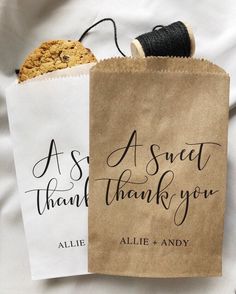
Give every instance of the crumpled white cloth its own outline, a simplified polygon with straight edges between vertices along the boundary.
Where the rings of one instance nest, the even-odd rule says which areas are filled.
[[[235,63],[236,55],[236,12],[234,0],[207,0],[203,1],[187,0],[158,0],[154,1],[144,0],[117,1],[113,0],[72,0],[68,1],[58,0],[40,0],[36,1],[24,0],[0,0],[0,155],[0,294],[51,293],[159,293],[163,294],[182,293],[197,293],[212,294],[233,293],[236,289],[236,194],[236,71]],[[196,40],[196,57],[204,57],[221,66],[230,73],[231,79],[228,161],[228,187],[225,223],[223,258],[223,278],[143,279],[96,275],[72,277],[40,281],[31,281],[26,245],[17,190],[14,166],[5,99],[5,89],[15,78],[14,69],[18,68],[28,53],[36,47],[43,41],[50,39],[78,39],[84,30],[97,21],[105,17],[112,17],[117,22],[119,45],[130,56],[130,43],[133,38],[145,32],[150,31],[153,26],[159,24],[168,24],[180,19],[192,25]],[[92,50],[98,59],[119,55],[113,41],[113,29],[110,23],[103,23],[98,27],[94,28],[82,42]]]

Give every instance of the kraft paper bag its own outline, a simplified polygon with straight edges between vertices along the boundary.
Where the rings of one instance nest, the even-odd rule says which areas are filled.
[[[89,191],[90,195],[89,210],[89,271],[104,274],[144,277],[189,277],[220,276],[222,272],[222,251],[223,225],[226,191],[227,147],[229,76],[219,67],[205,60],[198,60],[187,58],[156,58],[134,59],[123,58],[106,60],[97,64],[91,71],[90,78],[90,161],[89,172],[90,178]]]
[[[89,64],[50,73],[23,83],[11,85],[7,92],[7,101],[9,121],[14,154],[15,165],[23,218],[30,260],[32,279],[43,279],[66,276],[88,274],[87,256],[88,236],[87,227],[88,183],[89,105],[89,69],[93,65]]]

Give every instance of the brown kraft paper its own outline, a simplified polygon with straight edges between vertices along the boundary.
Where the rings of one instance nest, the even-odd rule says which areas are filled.
[[[223,70],[207,61],[177,58],[151,58],[147,59],[113,59],[100,62],[91,70],[90,85],[90,144],[89,229],[89,272],[117,275],[145,277],[175,277],[220,276],[222,272],[222,252],[223,224],[226,190],[228,106],[229,77]]]

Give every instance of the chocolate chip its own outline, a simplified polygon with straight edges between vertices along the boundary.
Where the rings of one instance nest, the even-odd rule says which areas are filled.
[[[61,57],[63,62],[68,62],[70,58],[69,56],[65,55],[64,55]]]

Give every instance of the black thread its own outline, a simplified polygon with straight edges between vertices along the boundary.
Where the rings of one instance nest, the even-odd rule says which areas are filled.
[[[140,43],[146,56],[174,56],[189,57],[191,54],[191,42],[189,34],[187,29],[185,25],[180,20],[167,26],[163,26],[159,25],[155,26],[151,32],[147,33],[141,35],[136,38]],[[157,31],[156,28],[160,28]]]
[[[153,31],[157,28],[163,28],[165,26],[161,25],[155,25],[157,26],[153,27],[152,31]]]
[[[111,18],[105,18],[103,19],[102,19],[97,22],[84,31],[84,32],[79,39],[80,42],[82,42],[82,41],[89,31],[100,23],[104,22],[105,21],[111,21],[113,25],[114,29],[114,38],[115,44],[118,50],[121,54],[122,56],[126,57],[126,56],[120,48],[118,44],[117,31],[117,29],[115,21]]]

